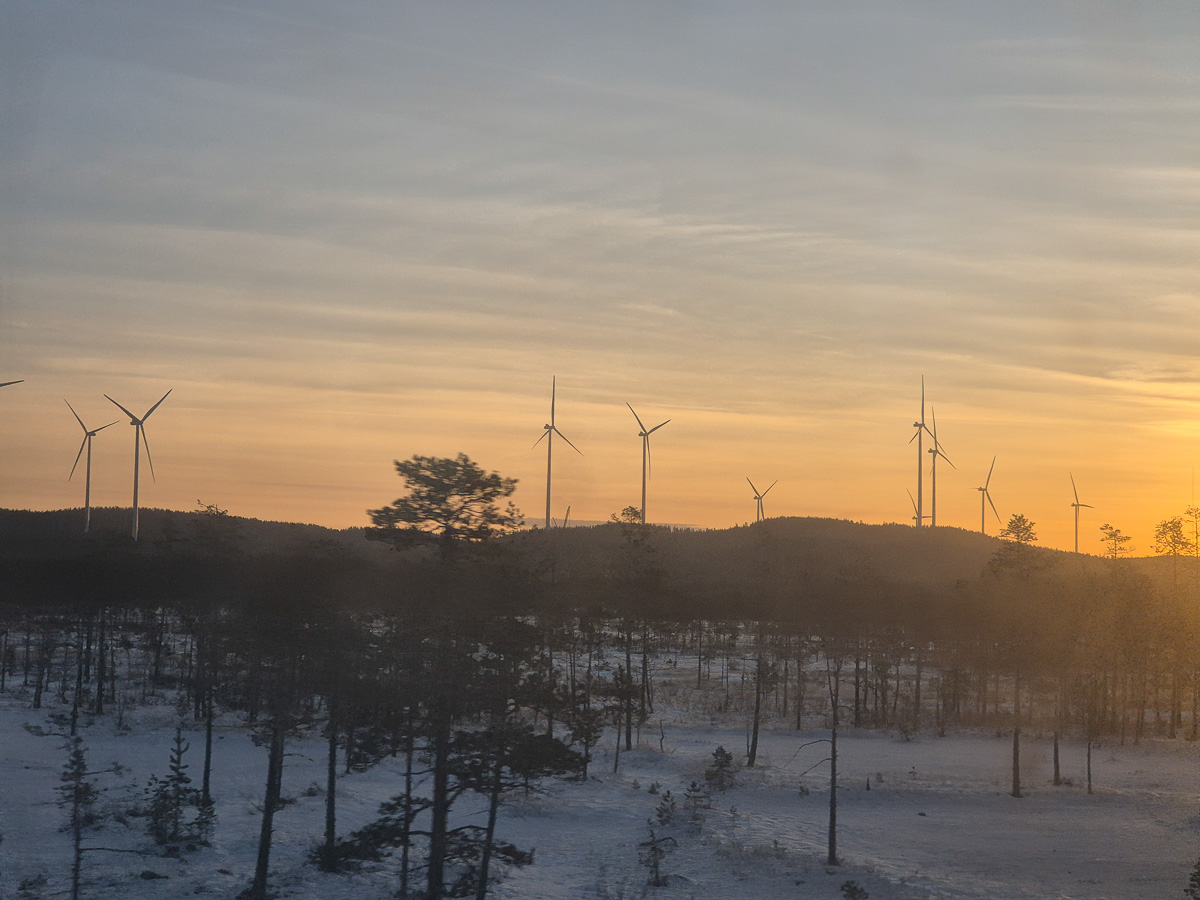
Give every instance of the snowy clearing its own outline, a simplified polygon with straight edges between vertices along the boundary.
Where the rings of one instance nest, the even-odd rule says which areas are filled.
[[[1050,740],[1029,734],[1021,747],[1026,797],[1009,797],[1011,736],[990,734],[919,735],[911,739],[879,732],[843,732],[839,737],[839,850],[842,866],[825,866],[828,791],[827,751],[826,732],[764,731],[756,768],[740,770],[735,788],[715,796],[696,822],[683,801],[689,781],[701,780],[718,744],[741,756],[743,731],[664,719],[661,752],[657,717],[636,750],[621,755],[619,773],[612,774],[613,732],[607,735],[587,783],[548,779],[544,791],[505,803],[498,838],[535,851],[534,864],[510,872],[491,894],[498,898],[685,898],[697,900],[737,897],[842,898],[842,885],[852,880],[874,898],[1061,898],[1133,900],[1180,897],[1199,846],[1200,746],[1183,741],[1144,740],[1138,745],[1101,744],[1094,752],[1095,794],[1086,794],[1082,743],[1062,743],[1063,786],[1051,785]],[[232,717],[219,731],[213,773],[218,821],[212,845],[176,858],[164,858],[145,834],[145,819],[123,814],[142,802],[148,777],[165,772],[176,718],[173,705],[141,707],[123,734],[106,718],[82,726],[90,768],[100,771],[119,761],[123,774],[97,776],[102,809],[118,817],[85,838],[84,864],[84,896],[154,900],[201,893],[231,898],[248,884],[254,865],[267,754]],[[0,700],[0,834],[0,897],[56,897],[69,890],[71,843],[55,793],[64,761],[63,724],[11,695]],[[279,897],[370,900],[394,896],[395,868],[384,862],[350,876],[324,874],[306,860],[323,828],[323,741],[300,738],[289,743],[283,794],[292,801],[276,815],[272,886]],[[379,803],[399,790],[399,760],[388,760],[364,773],[339,779],[338,831],[347,833],[374,818]],[[674,838],[675,848],[660,863],[666,885],[652,888],[638,854],[665,791],[679,804],[671,824],[654,824],[656,836]],[[200,754],[194,748],[187,759],[196,773]]]

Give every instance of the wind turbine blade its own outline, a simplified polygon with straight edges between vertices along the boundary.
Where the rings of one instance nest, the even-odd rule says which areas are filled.
[[[92,432],[93,435],[104,429],[113,425],[117,424],[119,423],[115,421],[107,424],[99,428]]]
[[[627,405],[631,411],[634,415],[637,422],[642,432],[646,431],[645,427],[636,412],[627,401]]]
[[[72,468],[71,473],[68,479],[69,481],[73,479],[74,472],[82,455],[89,438],[85,435],[78,452]]]
[[[551,417],[551,425],[553,426],[555,419],[556,386],[556,376],[552,376],[552,394]]]
[[[937,455],[944,459],[951,467],[956,469],[956,467],[942,451],[939,447],[937,450]]]
[[[24,379],[20,380],[12,381],[0,383],[0,388],[16,384],[23,383]]]
[[[763,491],[761,496],[765,497],[766,493],[768,493],[778,482],[778,480],[777,480],[770,485],[765,491]]]
[[[1071,482],[1073,490],[1075,502],[1076,505],[1079,505],[1079,502],[1077,489],[1073,479],[1073,475],[1069,471],[1069,475]]]
[[[906,491],[908,494],[915,518],[917,512],[917,508],[915,500],[910,490],[906,489]]]
[[[667,424],[672,420],[666,420],[648,431],[647,434],[651,434]]]
[[[558,429],[552,425],[552,430],[573,449],[582,456],[582,452]]]
[[[747,476],[746,478],[747,482],[751,487],[756,499],[760,497],[760,495],[757,489],[753,484],[751,480]]]
[[[924,381],[923,374],[921,377],[921,426],[924,427],[925,394]]]
[[[71,406],[69,402],[64,399],[64,401],[78,422],[85,433],[86,434],[88,430],[82,420],[74,410]]]
[[[1077,505],[1083,508],[1095,508],[1094,506],[1087,504],[1083,504],[1081,503]]]
[[[994,456],[987,478],[985,481],[984,489],[986,493],[987,488],[990,483],[990,479],[992,475],[994,468],[996,457]]]
[[[546,429],[538,440],[532,445],[531,449],[536,447],[542,440],[547,438],[551,430]]]
[[[123,412],[130,417],[132,421],[136,422],[138,421],[137,417],[124,407],[106,394],[104,394],[105,398],[110,400],[115,405]]]
[[[144,427],[144,424],[140,423],[136,426],[141,432],[143,445],[144,445],[153,480],[156,482],[156,479],[147,437]]]
[[[173,389],[170,389],[162,398],[150,408],[142,418],[142,422],[151,415],[166,398],[170,394]]]
[[[643,434],[643,438],[647,467],[647,477],[652,477],[652,461],[649,437],[649,433]]]
[[[985,491],[984,495],[992,509],[996,518],[997,522],[1001,522],[1001,519],[991,498],[989,493]]]
[[[920,423],[914,423],[917,429],[911,437],[907,443],[911,444],[915,440],[916,440],[920,433]]]

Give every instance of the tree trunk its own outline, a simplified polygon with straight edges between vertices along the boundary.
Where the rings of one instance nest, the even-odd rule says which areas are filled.
[[[429,843],[429,856],[427,870],[427,887],[426,900],[444,900],[444,873],[448,842],[449,782],[450,730],[451,726],[449,714],[444,710],[438,710],[434,712],[433,761],[433,789]]]
[[[1020,705],[1020,676],[1018,671],[1014,679],[1014,720],[1012,754],[1012,788],[1011,795],[1015,798],[1022,797],[1020,781],[1020,738],[1021,728]]]
[[[632,664],[632,647],[633,639],[631,626],[627,624],[625,638],[625,676],[626,680],[624,701],[625,711],[625,747],[627,751],[632,750],[633,691]]]
[[[1088,739],[1087,744],[1087,792],[1090,796],[1093,792],[1092,777],[1092,741]]]
[[[97,644],[96,689],[94,708],[94,713],[98,716],[103,714],[105,682],[107,671],[106,609],[101,608],[99,615],[99,624]]]
[[[211,682],[206,682],[204,695],[205,717],[205,739],[201,794],[203,803],[207,806],[211,804],[211,779],[213,740],[214,712],[213,688]]]
[[[266,900],[270,853],[273,831],[273,816],[280,802],[286,726],[277,719],[272,725],[271,738],[268,759],[268,771],[255,873],[252,885],[245,895],[248,900]]]
[[[336,842],[336,797],[337,775],[337,741],[338,725],[336,701],[332,694],[329,700],[329,711],[327,729],[327,750],[324,855],[321,867],[327,871],[333,871],[336,867],[334,857]]]
[[[914,732],[919,732],[921,725],[922,700],[921,695],[923,672],[923,655],[919,646],[915,650],[915,673],[913,697],[913,714],[912,727]]]
[[[491,856],[498,810],[500,804],[502,785],[502,765],[498,758],[494,767],[489,794],[489,803],[483,850],[481,856],[475,900],[485,900],[487,892],[490,860]]]
[[[755,680],[754,706],[752,724],[751,738],[746,767],[753,768],[756,764],[761,716],[762,692],[763,662],[762,638],[760,634],[759,645],[756,663]]]
[[[838,866],[837,845],[837,751],[838,717],[836,702],[834,703],[831,719],[830,787],[827,864],[831,866]]]

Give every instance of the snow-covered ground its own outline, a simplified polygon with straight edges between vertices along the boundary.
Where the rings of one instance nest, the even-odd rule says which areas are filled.
[[[842,884],[853,880],[873,898],[1067,898],[1149,900],[1180,897],[1200,848],[1200,746],[1182,741],[1144,740],[1139,746],[1105,743],[1094,752],[1094,795],[1085,793],[1085,747],[1070,741],[1062,746],[1064,786],[1051,785],[1050,742],[1030,734],[1023,742],[1024,799],[1010,797],[1011,738],[992,734],[918,735],[843,732],[840,737],[839,848],[842,866],[825,866],[828,795],[827,744],[801,745],[827,736],[827,732],[765,731],[757,767],[739,772],[737,787],[718,795],[697,823],[683,806],[687,783],[701,779],[718,744],[741,756],[746,742],[743,731],[665,719],[661,751],[657,717],[637,749],[621,756],[619,773],[612,774],[613,735],[610,731],[587,783],[547,781],[544,792],[507,803],[498,837],[535,852],[534,864],[509,873],[492,896],[511,898],[842,898]],[[213,785],[219,820],[212,845],[175,859],[161,856],[144,834],[146,819],[121,815],[87,837],[84,864],[85,897],[173,899],[193,894],[232,897],[248,884],[253,871],[267,754],[231,719],[219,730]],[[0,707],[0,898],[58,897],[69,887],[71,842],[55,792],[64,760],[62,727],[21,699],[6,696]],[[398,881],[389,864],[352,875],[324,875],[305,860],[323,829],[324,746],[310,738],[291,742],[284,777],[284,796],[295,800],[277,814],[271,883],[279,897],[371,900],[393,896]],[[125,774],[97,776],[104,809],[119,814],[141,801],[148,777],[165,774],[175,721],[173,706],[140,708],[124,734],[107,718],[82,727],[91,769],[125,766]],[[390,760],[365,773],[344,776],[338,786],[340,834],[367,823],[400,783],[399,760]],[[668,884],[650,888],[637,846],[649,838],[649,824],[666,789],[679,801],[674,823],[654,829],[677,844],[661,865]],[[202,734],[191,733],[190,774],[199,781]]]

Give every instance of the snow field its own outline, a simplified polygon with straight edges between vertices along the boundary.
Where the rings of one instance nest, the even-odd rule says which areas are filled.
[[[828,731],[763,730],[758,767],[739,770],[737,787],[715,796],[701,823],[692,823],[683,798],[689,781],[701,780],[718,744],[743,758],[743,730],[664,718],[661,753],[657,717],[643,729],[640,747],[620,757],[620,772],[612,774],[614,735],[611,729],[597,752],[588,783],[548,780],[542,793],[513,796],[503,809],[498,838],[536,852],[533,865],[510,872],[491,894],[500,900],[651,897],[708,900],[734,898],[841,898],[840,885],[852,879],[875,900],[1077,898],[1081,900],[1151,900],[1180,897],[1200,848],[1200,746],[1182,741],[1147,740],[1138,745],[1107,742],[1093,751],[1095,794],[1086,794],[1083,744],[1062,743],[1063,787],[1051,785],[1050,739],[1031,734],[1022,741],[1023,799],[1009,797],[1011,736],[979,733],[914,736],[848,731],[839,734],[839,868],[825,867],[828,790],[827,744],[800,745],[827,737]],[[213,788],[219,819],[211,846],[167,859],[144,833],[146,820],[126,813],[141,802],[149,776],[165,773],[177,713],[166,701],[131,712],[124,732],[108,718],[80,722],[91,770],[122,764],[123,775],[96,775],[101,809],[118,817],[87,837],[84,863],[85,897],[167,900],[188,895],[235,896],[251,879],[257,843],[267,755],[232,716],[221,723],[214,752]],[[64,760],[62,723],[18,697],[5,696],[0,708],[0,897],[30,900],[69,891],[70,839],[55,792]],[[387,863],[350,875],[325,875],[306,860],[323,831],[324,741],[314,737],[289,741],[283,792],[291,802],[277,814],[271,880],[277,896],[309,900],[380,900],[395,895],[396,869]],[[338,781],[338,831],[344,835],[374,818],[379,803],[400,790],[400,759]],[[661,866],[667,885],[650,888],[638,853],[666,789],[678,800],[675,821],[654,831],[678,842]],[[188,773],[199,782],[203,735],[192,730]],[[455,813],[457,821],[483,812],[463,798]]]

